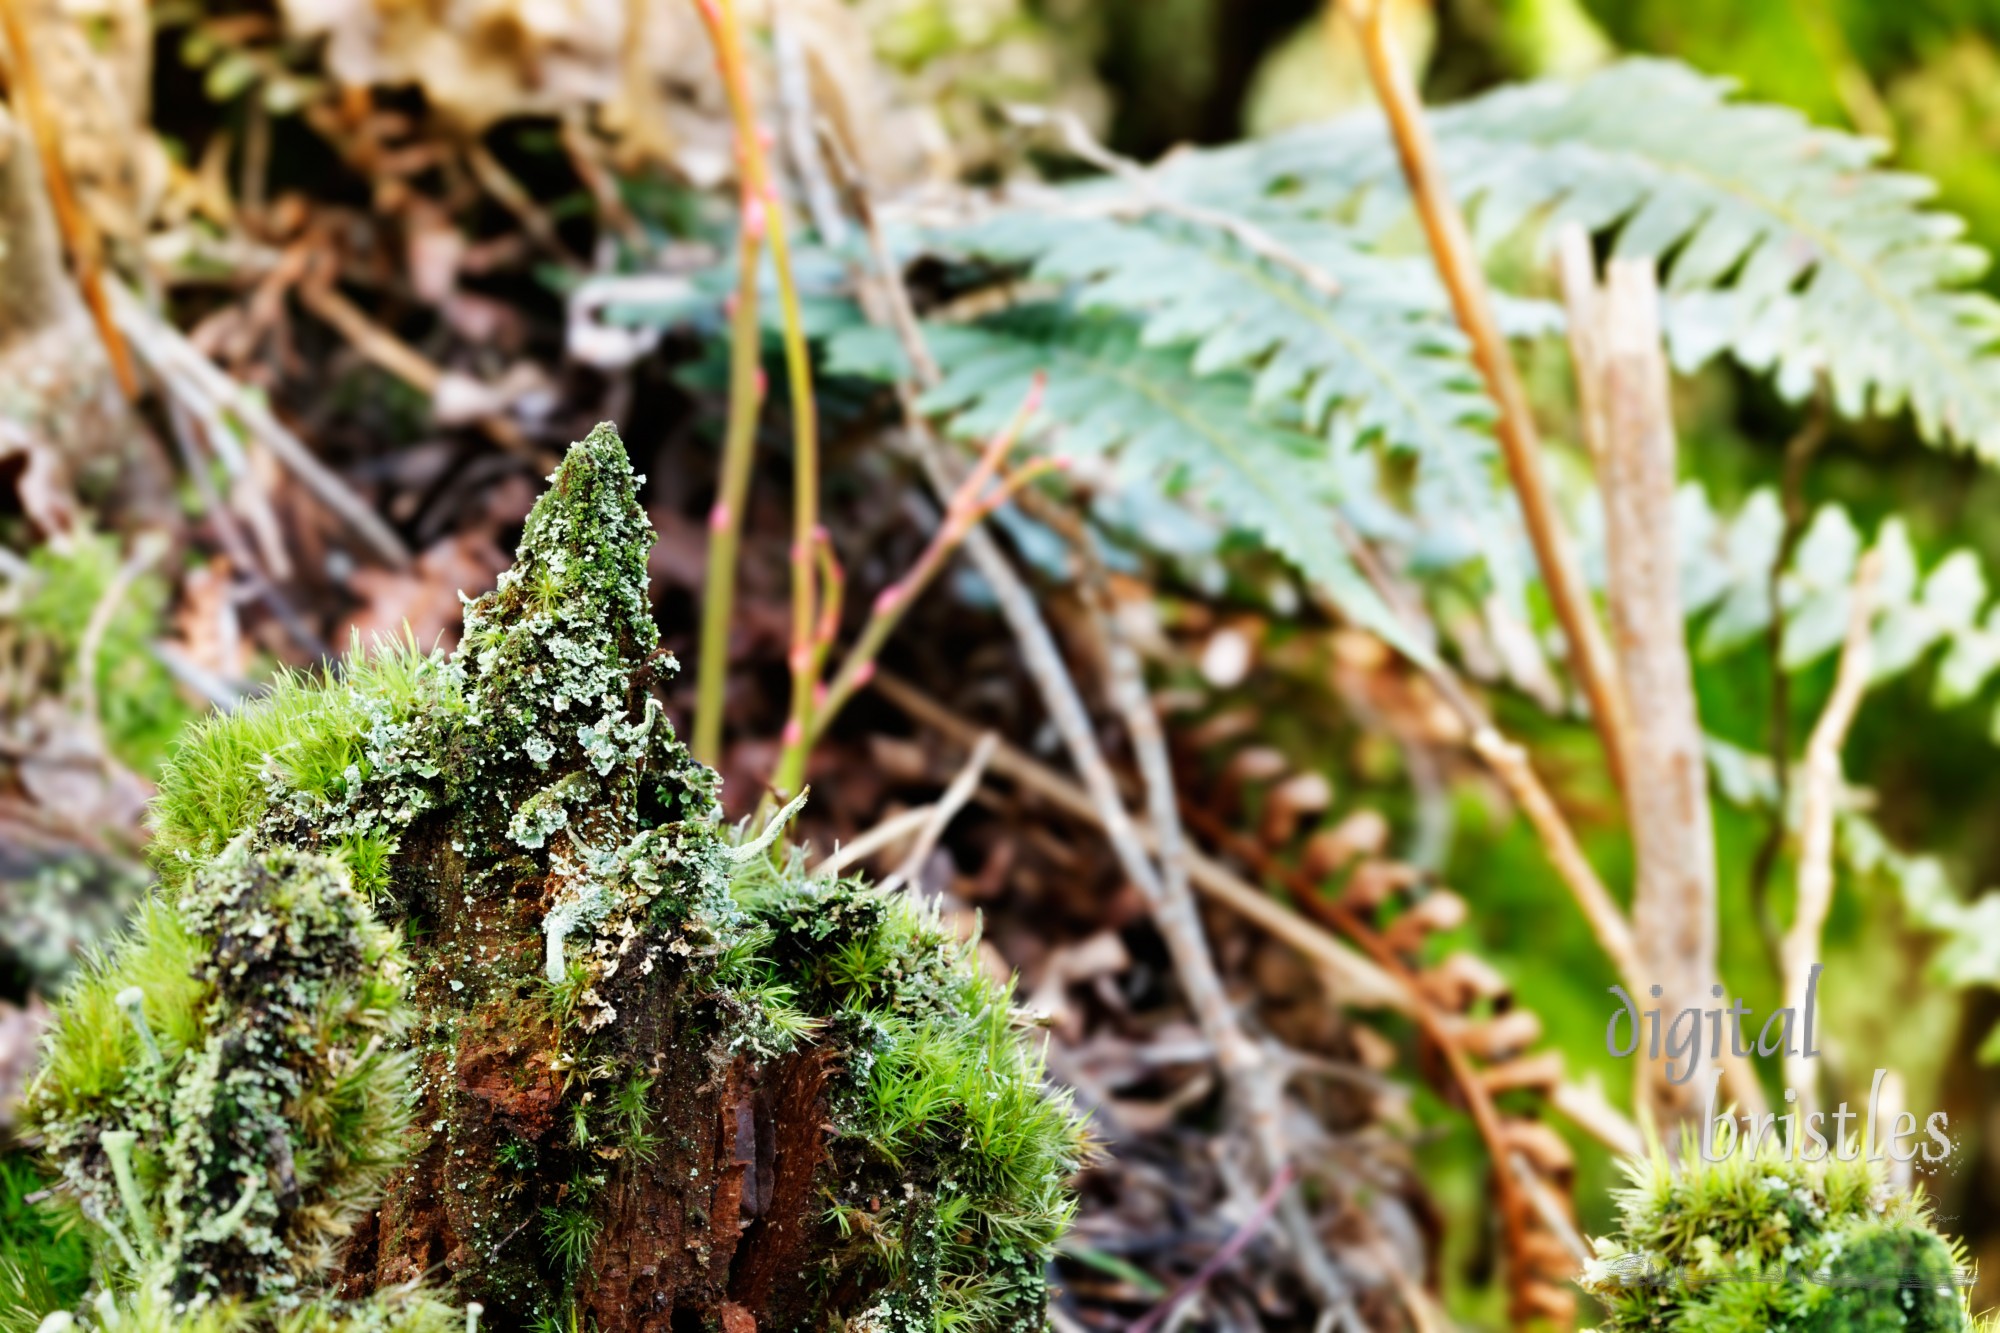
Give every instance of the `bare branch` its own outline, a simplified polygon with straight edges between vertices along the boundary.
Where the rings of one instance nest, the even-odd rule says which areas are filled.
[[[1794,918],[1783,942],[1783,1004],[1802,1014],[1832,897],[1835,820],[1842,783],[1841,750],[1866,690],[1872,668],[1872,623],[1882,556],[1878,547],[1862,556],[1850,594],[1849,619],[1833,691],[1809,738],[1802,765],[1800,857]],[[1799,1092],[1799,1115],[1806,1116],[1816,1099],[1816,1065],[1800,1049],[1784,1061],[1786,1083]]]
[[[1404,68],[1387,15],[1387,0],[1346,0],[1360,28],[1370,76],[1389,123],[1407,181],[1458,320],[1471,341],[1474,360],[1499,411],[1496,430],[1546,586],[1568,641],[1570,664],[1588,700],[1614,779],[1623,790],[1629,783],[1625,759],[1628,708],[1614,672],[1611,653],[1542,472],[1541,445],[1526,395],[1492,306],[1492,300],[1461,216],[1444,181],[1418,95]]]

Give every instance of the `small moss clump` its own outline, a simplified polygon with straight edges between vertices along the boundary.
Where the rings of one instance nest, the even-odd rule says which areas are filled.
[[[1001,984],[981,975],[973,951],[904,898],[808,876],[797,854],[772,848],[790,809],[753,839],[722,825],[716,774],[690,758],[650,688],[667,671],[646,597],[647,525],[621,442],[607,425],[573,448],[528,519],[515,565],[467,610],[457,653],[423,653],[407,641],[353,654],[336,678],[285,677],[264,700],[189,728],[158,785],[155,855],[163,887],[122,947],[86,973],[68,999],[37,1101],[40,1131],[115,1265],[168,1274],[148,1288],[190,1310],[249,1310],[256,1320],[359,1319],[373,1306],[325,1306],[324,1291],[392,1293],[415,1279],[486,1307],[497,1326],[636,1327],[664,1311],[714,1320],[734,1304],[768,1333],[844,1326],[1035,1333],[1045,1320],[1044,1270],[1073,1207],[1065,1185],[1088,1149],[1068,1100],[1048,1092]],[[120,1000],[137,987],[151,1028],[142,1033]],[[388,1089],[401,1078],[413,1089],[408,1109]]]
[[[1047,1259],[1074,1214],[1067,1183],[1089,1151],[1067,1097],[1049,1095],[1006,986],[981,972],[974,943],[962,941],[910,898],[849,881],[813,879],[796,853],[753,861],[738,875],[734,889],[762,944],[752,971],[758,989],[813,1017],[821,1043],[841,1053],[843,1073],[834,1094],[837,1134],[827,1191],[832,1220],[847,1240],[821,1278],[829,1285],[855,1267],[889,1280],[866,1316],[885,1327],[1016,1330],[1032,1333],[1045,1325]]]
[[[1620,1193],[1621,1235],[1596,1241],[1597,1255],[1581,1281],[1610,1312],[1604,1333],[1647,1333],[1670,1327],[1684,1333],[1964,1333],[1974,1327],[1957,1276],[1966,1270],[1963,1254],[1930,1227],[1924,1201],[1887,1190],[1879,1164],[1836,1159],[1811,1164],[1773,1153],[1672,1166],[1659,1156],[1628,1167],[1633,1185]]]

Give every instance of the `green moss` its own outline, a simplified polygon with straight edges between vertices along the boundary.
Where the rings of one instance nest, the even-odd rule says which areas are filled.
[[[35,1333],[46,1314],[74,1305],[88,1286],[90,1256],[81,1236],[46,1205],[27,1202],[49,1182],[21,1152],[0,1155],[0,1333]]]
[[[1661,1158],[1631,1165],[1632,1187],[1620,1193],[1621,1235],[1596,1242],[1597,1256],[1582,1280],[1612,1316],[1605,1329],[1633,1333],[1672,1327],[1684,1333],[1957,1333],[1972,1328],[1963,1290],[1953,1283],[1965,1257],[1930,1228],[1922,1199],[1895,1195],[1886,1189],[1879,1167],[1862,1161],[1805,1163],[1774,1154],[1671,1167]]]
[[[412,753],[413,733],[421,728],[427,737],[466,712],[458,678],[439,653],[423,653],[407,639],[379,641],[365,652],[358,641],[340,678],[323,680],[295,672],[281,672],[266,695],[230,713],[217,713],[188,726],[176,743],[163,770],[151,814],[154,836],[150,854],[169,889],[280,805],[279,818],[310,817],[330,825],[374,796],[370,780],[407,770],[435,775],[432,755]],[[345,820],[346,852],[359,854],[361,872],[379,871],[379,851],[416,812],[405,799],[401,807],[378,801],[380,819]]]
[[[139,773],[150,775],[158,769],[170,741],[191,716],[170,674],[151,652],[168,594],[164,579],[148,574],[134,581],[112,614],[96,656],[96,689],[100,719],[113,756]],[[40,660],[62,664],[72,674],[89,623],[124,560],[114,536],[87,532],[78,534],[64,551],[41,546],[29,556],[28,592],[17,617],[20,635],[43,644]],[[47,681],[60,691],[73,687],[73,680]]]
[[[759,988],[784,992],[792,1006],[810,1014],[843,1058],[834,1089],[837,1139],[829,1219],[853,1240],[844,1261],[887,1281],[877,1303],[878,1314],[934,1327],[1039,1330],[1045,1318],[1047,1261],[1074,1213],[1068,1182],[1090,1154],[1090,1143],[1067,1095],[1044,1088],[1041,1060],[1025,1037],[1007,987],[983,974],[973,942],[963,942],[908,898],[848,882],[809,879],[796,853],[743,865],[733,885],[739,900],[768,938],[756,970]]]

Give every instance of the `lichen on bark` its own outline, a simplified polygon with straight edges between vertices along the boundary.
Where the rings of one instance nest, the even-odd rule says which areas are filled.
[[[528,520],[515,565],[466,611],[462,646],[450,657],[391,644],[323,682],[287,678],[260,704],[191,728],[163,778],[156,822],[162,893],[149,910],[189,939],[215,937],[214,885],[263,865],[269,895],[328,878],[402,938],[408,1008],[380,1048],[408,1065],[408,1109],[359,1136],[393,1161],[364,1209],[310,1200],[335,1244],[290,1245],[283,1278],[222,1253],[187,1252],[166,1286],[182,1302],[210,1291],[260,1301],[377,1301],[414,1284],[483,1307],[488,1324],[622,1329],[1041,1328],[1044,1268],[1072,1207],[1065,1183],[1088,1149],[1067,1099],[1046,1089],[1002,986],[982,976],[970,948],[908,899],[808,876],[798,855],[722,825],[716,774],[691,760],[650,688],[674,663],[659,651],[645,587],[651,535],[619,437],[603,425],[571,450]],[[232,1124],[239,1168],[264,1180],[239,1222],[270,1211],[287,1141]],[[40,1124],[51,1149],[89,1154],[103,1138],[60,1109],[52,1082]],[[181,1121],[170,1107],[131,1127],[143,1142],[179,1141]],[[168,971],[147,1011],[189,1007]],[[172,1058],[177,1078],[197,1078],[189,1038]]]

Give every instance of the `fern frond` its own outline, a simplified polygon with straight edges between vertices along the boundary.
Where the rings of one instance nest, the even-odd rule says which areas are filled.
[[[1282,219],[1266,228],[1290,252],[1340,284],[1330,297],[1216,229],[1162,214],[1128,217],[1032,209],[1003,213],[939,236],[940,243],[970,256],[1028,265],[1031,278],[1071,287],[1077,309],[1131,315],[1146,347],[1182,347],[1195,377],[1239,370],[1250,378],[1252,406],[1259,414],[1325,434],[1339,452],[1376,442],[1416,458],[1414,509],[1431,520],[1432,559],[1449,564],[1479,553],[1501,583],[1518,587],[1518,522],[1496,477],[1491,406],[1428,264],[1374,253],[1344,228],[1320,220]],[[1515,302],[1506,311],[1516,325],[1544,325],[1549,318],[1536,303]]]
[[[1921,177],[1878,169],[1880,143],[1813,126],[1791,109],[1731,101],[1731,85],[1668,60],[1623,61],[1574,83],[1546,82],[1503,89],[1435,113],[1434,126],[1446,174],[1471,209],[1476,239],[1489,246],[1527,226],[1543,230],[1567,219],[1615,236],[1618,255],[1664,257],[1674,359],[1685,370],[1724,350],[1755,370],[1775,372],[1780,389],[1797,397],[1824,373],[1841,410],[1851,416],[1909,406],[1925,439],[1966,445],[1988,461],[2000,460],[2000,303],[1966,287],[1986,269],[1988,256],[1963,240],[1960,219],[1922,207],[1935,188]],[[1322,216],[1347,211],[1369,236],[1408,215],[1402,179],[1378,118],[1371,113],[1216,152],[1182,154],[1155,173],[1152,185],[1216,207]]]
[[[927,336],[945,377],[920,403],[925,410],[953,416],[955,429],[969,435],[991,435],[1015,413],[1037,371],[1047,376],[1041,412],[1058,427],[1048,444],[1076,456],[1117,454],[1121,472],[1167,490],[1192,492],[1231,524],[1257,534],[1354,620],[1420,661],[1431,651],[1408,632],[1355,567],[1338,537],[1338,477],[1323,441],[1261,418],[1251,411],[1252,385],[1241,374],[1227,373],[1190,380],[1181,355],[1145,346],[1133,324],[1050,304],[1018,307],[973,325],[933,327]],[[903,375],[900,355],[884,332],[863,327],[841,333],[828,343],[829,370],[880,378]]]

